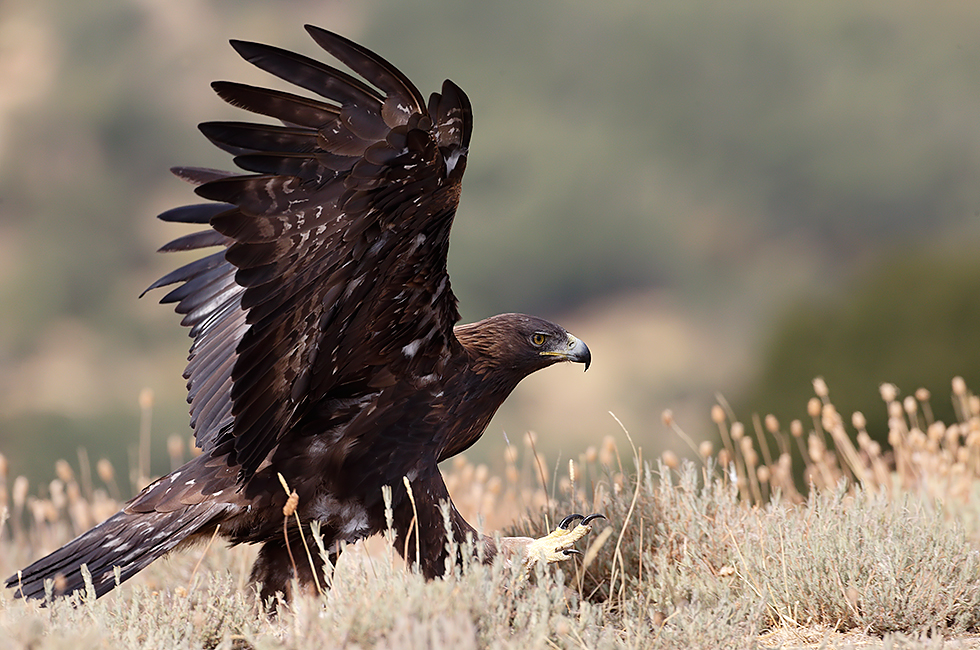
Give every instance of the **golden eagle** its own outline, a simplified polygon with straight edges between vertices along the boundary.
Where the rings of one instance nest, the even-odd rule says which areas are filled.
[[[474,445],[505,398],[528,374],[564,360],[590,364],[589,347],[559,326],[533,316],[505,314],[462,326],[446,268],[450,229],[458,204],[472,126],[471,106],[464,92],[449,80],[426,101],[410,80],[380,56],[336,34],[307,25],[314,42],[364,80],[297,53],[253,42],[231,41],[235,50],[250,63],[325,100],[231,82],[213,82],[215,93],[233,105],[280,121],[280,125],[212,121],[199,126],[209,140],[232,155],[242,174],[188,167],[173,170],[209,202],[175,208],[158,216],[165,221],[209,226],[163,245],[162,251],[218,249],[162,277],[147,290],[177,284],[160,302],[174,303],[193,339],[186,371],[191,420],[201,455],[147,487],[116,515],[5,581],[20,597],[44,599],[46,579],[54,579],[57,594],[84,588],[81,565],[86,565],[98,596],[181,544],[218,532],[232,543],[262,543],[251,577],[265,600],[280,591],[288,598],[292,579],[311,585],[314,567],[290,560],[290,550],[311,539],[310,522],[317,521],[326,547],[335,558],[340,541],[352,542],[386,529],[382,486],[391,486],[396,546],[430,578],[445,571],[448,550],[440,502],[451,498],[436,465]],[[592,517],[572,516],[542,540],[480,537],[449,503],[452,532],[458,541],[472,534],[485,558],[524,550],[529,560],[559,561],[574,551],[571,545],[589,531]],[[298,496],[299,526],[283,513],[287,500],[279,475]],[[404,543],[417,522],[418,544]]]

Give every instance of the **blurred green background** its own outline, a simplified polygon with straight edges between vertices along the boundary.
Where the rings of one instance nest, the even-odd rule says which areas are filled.
[[[512,441],[534,428],[543,449],[573,455],[619,428],[607,413],[613,410],[647,450],[683,446],[659,421],[665,407],[694,438],[711,435],[708,408],[721,392],[746,422],[754,412],[802,418],[814,375],[824,375],[839,410],[865,409],[872,431],[885,429],[876,386],[890,380],[906,394],[923,385],[932,391],[937,416],[949,420],[949,378],[957,374],[980,386],[980,261],[980,5],[970,3],[865,2],[509,1],[344,2],[224,0],[8,0],[0,4],[0,445],[13,473],[47,481],[59,456],[76,464],[79,445],[125,469],[138,442],[140,390],[154,391],[152,470],[168,471],[167,436],[189,437],[182,371],[189,340],[172,312],[139,292],[182,260],[152,251],[181,232],[153,215],[193,199],[190,188],[166,173],[174,164],[227,167],[230,161],[195,131],[199,121],[245,117],[213,96],[207,83],[225,79],[282,86],[236,57],[227,39],[256,40],[319,55],[301,27],[309,22],[343,33],[390,59],[427,94],[448,76],[467,91],[475,108],[475,130],[449,262],[466,321],[502,311],[527,311],[557,320],[591,344],[595,361],[588,375],[557,367],[526,380],[470,455],[497,459],[506,430]]]

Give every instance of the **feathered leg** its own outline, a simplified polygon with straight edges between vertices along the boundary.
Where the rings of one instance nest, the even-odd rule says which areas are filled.
[[[282,536],[265,542],[262,546],[251,571],[250,580],[253,584],[260,586],[259,593],[263,603],[273,611],[276,605],[275,596],[280,592],[287,603],[292,597],[292,582],[295,578],[301,588],[315,594],[318,585],[322,588],[326,588],[324,571],[325,561],[313,539],[312,533],[307,532],[306,547],[297,535],[291,533],[288,549]],[[338,546],[332,543],[332,536],[324,534],[324,540],[331,564],[336,563],[340,550]],[[305,549],[309,547],[309,556]]]

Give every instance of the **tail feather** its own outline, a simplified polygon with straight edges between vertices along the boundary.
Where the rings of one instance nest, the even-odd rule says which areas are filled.
[[[213,503],[201,503],[170,512],[131,513],[123,510],[45,557],[40,559],[6,580],[5,587],[16,589],[15,597],[40,600],[45,598],[45,581],[54,580],[54,595],[66,595],[86,588],[80,565],[85,565],[90,573],[96,596],[101,597],[117,585],[115,567],[119,568],[119,583],[125,581],[188,538],[209,528],[209,524],[216,523],[227,506]]]

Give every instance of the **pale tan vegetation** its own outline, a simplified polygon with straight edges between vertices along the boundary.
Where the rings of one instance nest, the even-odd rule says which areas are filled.
[[[246,584],[252,551],[210,543],[159,562],[107,597],[91,603],[82,594],[44,609],[0,595],[0,636],[14,647],[267,648],[675,647],[680,648],[799,647],[975,647],[980,624],[980,561],[976,496],[980,467],[980,400],[957,378],[951,386],[958,422],[935,422],[927,391],[904,396],[888,383],[880,389],[890,420],[887,446],[874,442],[860,412],[846,418],[835,410],[827,386],[819,379],[805,419],[783,426],[772,417],[756,417],[745,427],[721,403],[712,413],[721,444],[690,439],[669,411],[662,419],[690,448],[688,461],[672,450],[649,462],[624,428],[570,459],[548,459],[538,452],[534,433],[507,447],[501,475],[460,457],[444,470],[459,511],[489,529],[541,536],[568,512],[602,512],[609,518],[581,543],[582,557],[526,580],[501,565],[470,564],[443,579],[425,582],[381,538],[351,547],[325,579],[323,594],[300,598],[276,620],[264,617]],[[0,463],[0,497],[6,518],[0,539],[0,570],[6,575],[110,514],[119,506],[120,478],[110,463],[81,457],[76,465],[60,460],[51,483],[32,490],[22,478],[9,479],[6,463]],[[186,446],[176,437],[167,444],[174,464],[181,461]],[[134,488],[146,478],[133,471]]]

